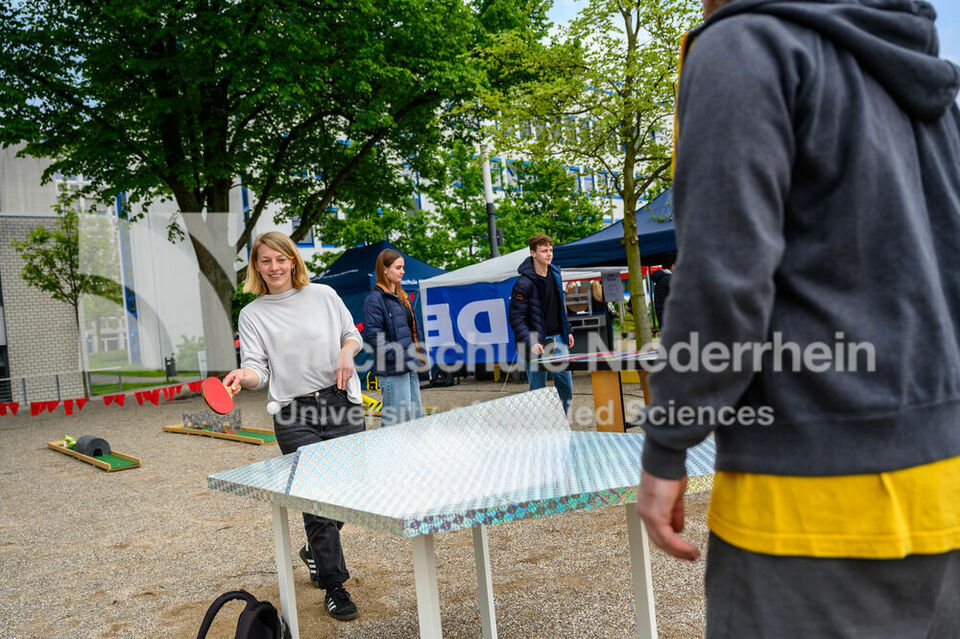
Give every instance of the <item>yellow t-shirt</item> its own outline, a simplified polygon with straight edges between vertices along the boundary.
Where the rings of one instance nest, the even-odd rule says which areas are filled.
[[[912,554],[937,554],[960,548],[960,456],[946,460],[895,471],[872,474],[818,477],[788,476],[722,471],[716,473],[708,516],[710,530],[730,544],[752,552],[776,555],[883,559],[900,558]]]

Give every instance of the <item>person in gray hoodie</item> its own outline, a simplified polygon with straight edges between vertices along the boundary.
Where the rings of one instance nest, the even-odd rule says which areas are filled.
[[[700,549],[681,539],[686,450],[713,434],[718,452],[708,522],[710,530],[706,579],[707,638],[779,637],[955,638],[960,630],[960,116],[956,102],[960,68],[939,58],[934,8],[925,2],[902,0],[704,0],[706,20],[685,42],[679,86],[674,199],[679,262],[672,283],[661,347],[668,356],[679,345],[696,346],[694,359],[665,357],[649,380],[654,401],[640,417],[646,436],[637,506],[653,541],[673,556],[694,560]]]

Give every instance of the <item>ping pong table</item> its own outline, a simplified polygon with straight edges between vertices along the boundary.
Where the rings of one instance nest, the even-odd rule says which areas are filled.
[[[433,537],[436,533],[472,529],[482,635],[484,639],[497,638],[487,527],[495,524],[599,507],[623,505],[628,533],[638,638],[647,639],[657,637],[647,534],[634,508],[635,488],[639,477],[643,435],[570,431],[556,389],[546,388],[419,418],[396,426],[368,431],[304,447],[293,453],[209,476],[209,488],[271,504],[282,615],[294,639],[299,637],[287,509],[312,513],[396,535],[411,537],[420,634],[421,639],[442,639],[442,634]],[[691,476],[712,474],[715,455],[712,437],[688,452],[687,468]]]
[[[645,403],[650,404],[650,392],[646,382],[646,371],[642,369],[641,362],[657,360],[658,354],[656,350],[646,351],[623,350],[561,355],[550,355],[531,360],[531,365],[539,366],[549,371],[574,370],[590,370],[594,402],[594,410],[597,432],[625,432],[626,419],[625,415],[622,390],[622,372],[627,371],[637,371],[640,376]]]

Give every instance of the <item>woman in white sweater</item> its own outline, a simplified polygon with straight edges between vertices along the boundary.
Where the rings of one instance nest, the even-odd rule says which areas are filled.
[[[238,323],[241,349],[241,367],[227,374],[223,383],[236,393],[242,388],[257,389],[269,384],[269,396],[282,407],[274,417],[275,434],[282,453],[287,454],[307,445],[365,430],[359,379],[354,368],[353,358],[363,343],[347,308],[331,287],[311,283],[304,263],[291,239],[278,231],[258,235],[252,246],[244,290],[259,296],[241,310]],[[332,617],[343,620],[354,619],[359,612],[342,584],[350,577],[343,556],[340,533],[343,523],[303,513],[307,542],[298,553],[310,571],[311,582],[326,591],[325,608]]]

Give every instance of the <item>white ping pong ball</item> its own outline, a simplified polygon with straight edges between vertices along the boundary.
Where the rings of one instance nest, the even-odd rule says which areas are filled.
[[[267,413],[271,415],[275,415],[280,412],[281,407],[278,402],[274,401],[267,402],[266,409]]]

